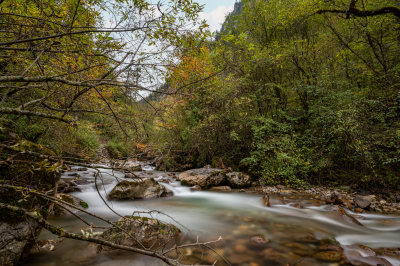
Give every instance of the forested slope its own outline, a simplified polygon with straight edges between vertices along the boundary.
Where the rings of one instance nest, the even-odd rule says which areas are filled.
[[[304,185],[308,184],[351,185],[362,187],[398,187],[400,172],[400,21],[398,12],[400,5],[398,1],[318,1],[314,0],[278,1],[243,0],[227,18],[216,41],[200,42],[193,39],[187,40],[198,49],[180,50],[181,68],[171,70],[168,79],[170,90],[185,84],[180,96],[166,97],[159,105],[168,107],[163,115],[156,119],[154,130],[154,142],[170,156],[164,161],[167,166],[180,165],[185,168],[210,164],[243,169],[269,184]]]

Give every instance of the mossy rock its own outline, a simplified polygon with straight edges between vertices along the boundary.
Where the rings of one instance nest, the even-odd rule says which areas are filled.
[[[133,238],[126,234],[116,227],[109,229],[102,234],[100,238],[105,240],[112,241],[117,244],[135,247],[142,247],[142,245],[147,248],[157,249],[161,247],[173,245],[177,240],[180,234],[180,230],[172,224],[167,224],[153,218],[134,216],[126,216],[117,221],[117,226],[120,227],[129,233]],[[111,248],[98,246],[100,251],[112,251]]]

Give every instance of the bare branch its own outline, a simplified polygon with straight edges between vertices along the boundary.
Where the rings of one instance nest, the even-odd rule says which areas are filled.
[[[99,29],[87,30],[72,32],[68,32],[52,35],[40,37],[26,39],[10,41],[8,42],[4,42],[0,43],[0,46],[11,45],[22,43],[28,43],[36,41],[46,40],[68,36],[75,35],[90,33],[110,33],[127,32],[131,32],[139,30],[147,29],[150,27],[146,26],[145,27],[141,27],[124,29],[115,29],[111,30]]]
[[[3,107],[1,108],[0,109],[0,114],[10,114],[19,115],[32,116],[41,117],[49,119],[58,120],[67,123],[72,123],[73,121],[74,120],[69,120],[62,117],[57,116],[49,114],[38,112],[23,110],[4,107]]]

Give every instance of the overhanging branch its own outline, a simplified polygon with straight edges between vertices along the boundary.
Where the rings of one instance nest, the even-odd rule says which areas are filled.
[[[369,17],[382,15],[391,14],[399,18],[400,18],[400,9],[396,7],[384,7],[379,9],[373,10],[361,10],[354,7],[350,7],[349,10],[329,9],[319,10],[314,14],[334,13],[339,14],[352,15],[358,17]]]
[[[10,108],[4,107],[2,108],[0,108],[0,114],[11,114],[18,115],[33,116],[45,118],[49,119],[58,120],[67,123],[72,123],[73,121],[65,118],[49,114],[38,112],[23,110]]]

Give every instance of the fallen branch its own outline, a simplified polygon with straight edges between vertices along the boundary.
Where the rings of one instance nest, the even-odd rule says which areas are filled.
[[[116,244],[109,241],[104,240],[90,237],[86,235],[80,235],[73,233],[68,232],[62,228],[55,227],[49,223],[35,212],[31,212],[25,209],[18,207],[2,203],[0,203],[0,209],[7,209],[11,211],[25,215],[30,218],[31,218],[40,224],[44,228],[53,234],[62,237],[67,238],[89,242],[117,249],[129,251],[157,258],[163,261],[169,265],[181,265],[180,263],[157,252],[142,249],[123,245]]]

